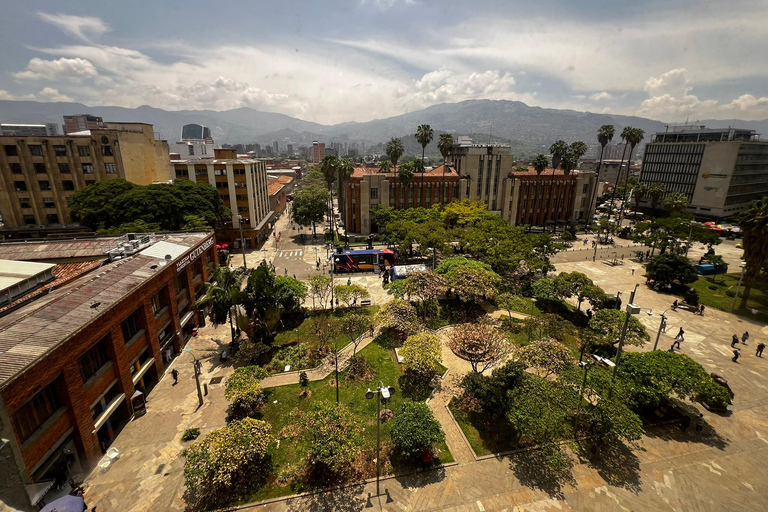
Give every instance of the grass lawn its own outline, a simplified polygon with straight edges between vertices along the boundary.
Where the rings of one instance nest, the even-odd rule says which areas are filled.
[[[700,302],[706,306],[730,312],[740,275],[739,273],[732,273],[713,276],[701,276],[698,281],[691,285],[699,294]],[[764,278],[752,288],[747,306],[747,311],[734,310],[734,312],[752,318],[757,317],[751,312],[751,308],[759,311],[758,315],[768,315],[768,282]],[[740,294],[745,290],[743,282]],[[736,304],[737,308],[741,298],[739,298]],[[731,297],[726,293],[730,291]]]
[[[489,424],[489,419],[484,413],[465,413],[457,409],[452,401],[449,405],[450,410],[471,446],[477,456],[483,456],[512,450],[518,447],[511,434],[512,429],[505,421],[498,424]]]
[[[345,379],[345,372],[340,373],[340,402],[346,405],[356,417],[363,428],[364,450],[376,450],[376,400],[366,400],[365,392],[380,382],[395,387],[396,391],[386,404],[382,403],[382,409],[388,408],[396,413],[406,397],[402,389],[403,375],[400,366],[394,362],[392,351],[376,343],[372,343],[358,353],[368,360],[374,377],[373,381],[348,383]],[[310,383],[311,396],[305,400],[299,397],[301,390],[298,384],[267,389],[267,400],[262,412],[262,418],[272,425],[274,435],[279,438],[281,430],[291,422],[290,412],[296,408],[307,410],[317,401],[324,400],[335,403],[336,391],[332,374],[324,380]],[[277,482],[276,475],[288,468],[300,468],[305,461],[309,443],[293,438],[281,439],[278,445],[271,450],[274,471],[267,484],[254,495],[251,501],[258,501],[270,498],[304,492],[310,490],[309,485],[301,478],[296,479],[288,485],[282,486]],[[390,436],[390,422],[383,422],[381,427],[382,453],[385,445],[391,445]],[[454,461],[447,447],[444,444],[436,447],[440,450],[440,462],[445,463]],[[394,472],[400,472],[409,469],[393,462]],[[383,453],[382,460],[387,461]],[[375,475],[375,463],[372,467]],[[420,399],[427,398],[421,394]],[[382,470],[387,465],[382,464]]]

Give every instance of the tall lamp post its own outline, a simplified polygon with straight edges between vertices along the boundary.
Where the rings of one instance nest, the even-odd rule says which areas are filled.
[[[184,348],[183,351],[189,353],[193,358],[193,367],[196,384],[197,391],[199,403],[199,407],[203,405],[203,397],[200,385],[199,376],[198,366],[199,362],[195,355],[192,352],[192,348]]]
[[[379,484],[380,476],[380,413],[381,397],[388,399],[395,392],[395,388],[385,386],[380,382],[379,387],[374,390],[368,389],[366,393],[365,398],[370,400],[376,397],[377,401],[377,455],[376,496],[381,496]]]
[[[667,319],[666,314],[666,310],[662,313],[661,317],[661,321],[657,334],[653,350],[657,350],[657,348],[660,338],[661,333],[666,330]]]
[[[634,299],[638,285],[636,285],[630,296],[629,302],[626,306],[626,313],[625,320],[620,337],[612,379],[612,383],[608,398],[611,398],[615,385],[615,381],[619,365],[626,333],[628,327],[629,319],[632,315],[637,315],[640,311],[640,307],[634,304]]]
[[[746,262],[742,261],[740,264],[741,270],[740,278],[737,287],[733,302],[732,303],[730,310],[733,311],[737,302],[739,293],[742,283],[746,267]]]
[[[238,223],[240,235],[241,242],[241,246],[243,253],[243,259],[244,267],[247,271],[247,265],[246,261],[245,248],[243,232],[242,225],[243,221],[243,217],[242,216],[238,214],[237,219],[238,217]]]

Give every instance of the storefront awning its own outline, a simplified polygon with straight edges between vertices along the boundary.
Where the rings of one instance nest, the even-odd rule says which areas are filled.
[[[31,484],[25,485],[25,489],[29,497],[31,503],[34,507],[41,501],[50,488],[54,485],[55,481],[53,479],[48,481],[43,481]]]
[[[94,425],[94,429],[92,433],[96,433],[106,422],[112,414],[122,402],[125,398],[124,393],[118,393],[110,402],[107,407],[97,418]]]
[[[185,314],[181,321],[181,326],[184,327],[186,323],[188,323],[191,318],[192,318],[194,312],[190,311],[186,314]]]
[[[132,378],[133,384],[136,385],[140,380],[154,364],[155,362],[154,358],[150,358],[145,361],[140,370],[135,373]]]

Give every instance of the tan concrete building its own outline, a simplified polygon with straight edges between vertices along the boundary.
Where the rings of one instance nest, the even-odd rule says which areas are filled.
[[[505,187],[504,181],[515,167],[515,160],[510,151],[510,146],[502,144],[475,144],[470,137],[460,137],[458,141],[454,146],[449,157],[449,162],[459,176],[466,180],[466,186],[464,197],[485,202],[489,210],[494,211],[507,218],[504,214],[504,205],[510,201],[510,190]]]
[[[240,229],[242,221],[242,232],[246,247],[254,247],[268,236],[274,214],[270,207],[267,173],[265,161],[247,158],[238,158],[235,149],[218,149],[214,149],[215,159],[175,160],[170,162],[175,179],[189,179],[193,181],[209,183],[217,188],[225,204],[230,210],[232,215],[231,220],[225,227],[216,231],[217,240],[225,242],[233,241],[238,248],[240,241]]]
[[[78,227],[71,218],[66,198],[76,191],[100,180],[122,178],[141,185],[170,180],[168,142],[154,139],[153,125],[142,123],[108,123],[107,128],[71,133],[65,136],[0,137],[0,214],[3,222],[0,231],[9,236],[20,237],[38,236],[46,231]]]
[[[316,141],[313,141],[312,152],[312,163],[317,164],[322,161],[326,154],[325,147],[325,143],[320,143]]]

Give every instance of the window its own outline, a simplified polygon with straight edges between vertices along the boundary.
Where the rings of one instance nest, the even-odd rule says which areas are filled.
[[[31,208],[31,204],[29,199],[27,198],[20,198],[19,200],[20,206],[22,209],[25,208]]]
[[[588,184],[584,184],[583,186],[582,193],[587,193],[588,189]]]
[[[54,146],[53,146],[55,153],[56,157],[66,157],[67,155],[66,150],[66,146],[62,145],[56,145]]]
[[[65,174],[69,174],[70,172],[70,168],[68,163],[60,163],[58,164],[59,172]]]
[[[33,156],[42,156],[42,146],[38,145],[31,145],[29,146],[30,154]]]
[[[5,154],[8,156],[16,156],[18,155],[17,148],[15,145],[5,145],[4,148]]]
[[[87,186],[95,184],[95,180],[85,180],[85,185]]]
[[[54,224],[59,224],[59,219],[57,214],[48,214],[46,217],[47,222],[49,225]]]
[[[55,208],[55,203],[53,199],[51,198],[44,198],[43,201],[44,207],[47,208]]]
[[[188,176],[188,169],[184,168],[176,168],[175,170],[175,174],[177,177]]]
[[[32,215],[24,215],[24,224],[27,225],[36,225],[37,223],[35,217]]]
[[[194,151],[194,146],[190,144],[189,146],[188,144],[188,153],[190,156],[194,156],[195,152]]]
[[[74,191],[75,189],[74,182],[71,180],[63,180],[62,183],[62,189],[66,191]]]
[[[167,307],[167,298],[164,290],[159,291],[151,297],[151,302],[152,310],[155,316],[159,315],[161,311]]]
[[[45,164],[39,163],[34,163],[33,166],[36,174],[46,174],[46,168]]]
[[[116,164],[114,163],[105,163],[105,172],[108,174],[115,174],[117,173]]]
[[[373,199],[378,199],[378,188],[371,188],[370,191],[370,198]]]
[[[84,146],[80,145],[82,146],[78,146],[78,150],[79,156],[84,157],[90,156],[91,155],[89,146]]]
[[[14,418],[19,436],[23,442],[31,437],[61,406],[53,384],[53,382],[40,391],[15,414]]]
[[[140,319],[141,309],[138,309],[125,320],[121,324],[124,340],[126,344],[133,340],[142,330]]]
[[[18,174],[22,174],[21,164],[17,163],[10,163],[10,168],[12,173]]]
[[[83,163],[82,166],[83,173],[88,174],[93,174],[93,165],[89,163]]]
[[[100,341],[79,358],[79,362],[82,376],[84,382],[88,381],[93,375],[97,373],[99,369],[103,367],[109,360],[106,353],[105,345],[103,341]]]
[[[109,146],[102,146],[102,155],[105,156],[113,156],[112,148]]]
[[[217,176],[226,176],[227,174],[226,169],[215,169],[214,171],[214,175]]]
[[[50,191],[51,189],[50,182],[46,180],[42,180],[37,183],[39,183],[39,187],[41,191]]]
[[[107,407],[112,401],[115,397],[122,393],[118,385],[111,385],[98,402],[91,410],[92,418],[94,421],[105,411]]]
[[[207,169],[203,168],[204,169],[196,168],[195,171],[195,175],[198,176],[208,176]]]
[[[101,139],[100,138],[102,144],[109,144],[109,140],[107,136],[102,136]]]

